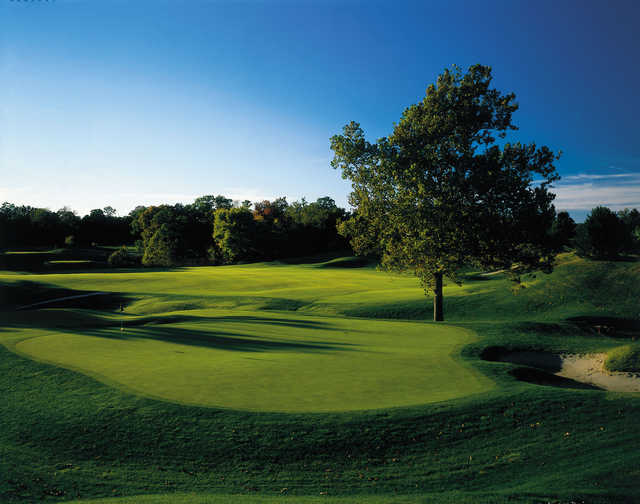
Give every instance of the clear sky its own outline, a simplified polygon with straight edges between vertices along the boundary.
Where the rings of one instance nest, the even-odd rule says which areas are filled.
[[[58,209],[66,204],[81,214],[110,204],[123,215],[139,204],[189,202],[202,194],[223,194],[231,198],[255,200],[285,196],[291,201],[305,196],[309,201],[328,194],[345,207],[349,186],[330,166],[329,138],[351,120],[359,121],[370,140],[389,134],[405,107],[422,99],[426,86],[453,63],[465,68],[475,63],[492,65],[496,89],[516,93],[520,108],[513,120],[521,128],[512,139],[544,145],[565,152],[557,165],[563,180],[555,186],[557,209],[568,209],[577,221],[599,203],[615,209],[640,206],[640,2],[634,1],[378,2],[321,1],[261,2],[36,0],[32,1],[0,0],[0,200]]]

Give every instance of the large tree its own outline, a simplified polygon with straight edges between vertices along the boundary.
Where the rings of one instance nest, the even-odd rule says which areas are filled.
[[[358,254],[376,252],[381,256],[383,267],[394,270],[412,270],[420,280],[425,290],[434,292],[434,320],[443,320],[443,276],[459,282],[457,273],[462,266],[472,264],[487,268],[505,269],[517,279],[522,272],[536,269],[551,270],[554,256],[550,228],[554,219],[553,195],[548,190],[550,184],[559,178],[552,162],[559,157],[548,148],[503,141],[508,131],[517,129],[510,120],[517,107],[514,94],[504,94],[490,87],[492,78],[490,66],[474,65],[464,74],[456,67],[441,74],[436,83],[428,86],[424,100],[405,110],[390,136],[381,138],[375,143],[368,142],[358,123],[352,122],[344,127],[343,134],[331,137],[331,147],[334,152],[332,166],[342,171],[343,178],[351,180],[353,190],[348,201],[355,210],[352,218],[341,226],[342,232],[350,236],[352,245]]]

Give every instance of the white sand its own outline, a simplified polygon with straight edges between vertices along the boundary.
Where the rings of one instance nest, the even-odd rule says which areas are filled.
[[[606,390],[624,392],[640,392],[640,375],[632,373],[618,372],[609,372],[604,369],[604,365],[607,355],[604,353],[586,355],[570,354],[561,355],[562,363],[562,368],[557,374],[564,377],[591,384]]]
[[[640,374],[620,372],[609,372],[604,370],[605,353],[591,354],[565,354],[557,355],[545,352],[512,352],[502,357],[502,361],[532,366],[547,370],[559,376],[595,386],[605,390],[621,392],[640,392]]]

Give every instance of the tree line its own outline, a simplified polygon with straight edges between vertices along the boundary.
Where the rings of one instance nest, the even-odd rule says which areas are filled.
[[[167,267],[182,264],[231,264],[241,262],[272,260],[349,249],[348,240],[337,232],[337,223],[348,217],[348,212],[337,206],[333,199],[326,196],[310,203],[304,199],[290,203],[283,197],[272,200],[235,202],[223,196],[206,195],[198,198],[190,204],[138,206],[125,216],[117,216],[114,208],[94,209],[82,218],[66,207],[56,211],[40,208],[4,203],[0,208],[0,250],[24,247],[88,247],[98,245],[123,245],[108,258],[111,265],[122,266],[146,265]]]
[[[93,244],[116,244],[131,243],[131,225],[132,219],[130,215],[122,217],[116,216],[116,210],[109,206],[102,209],[93,209],[85,217],[80,217],[68,207],[64,207],[56,211],[24,205],[19,206],[6,202],[0,206],[0,249],[9,249],[19,247],[44,247],[89,246]]]
[[[351,249],[348,241],[361,239],[350,227],[354,225],[354,215],[339,207],[327,196],[309,204],[305,199],[288,204],[285,197],[253,203],[249,201],[235,202],[223,196],[201,196],[190,204],[138,206],[126,216],[118,216],[113,208],[94,209],[81,218],[67,206],[56,211],[29,206],[18,206],[6,202],[0,206],[0,249],[14,249],[24,247],[89,247],[97,245],[123,245],[122,249],[113,254],[110,263],[120,266],[171,266],[181,264],[228,264],[312,255],[317,253]],[[640,212],[636,209],[626,209],[616,212],[600,205],[589,213],[584,223],[577,224],[564,210],[556,214],[546,236],[555,252],[574,249],[582,256],[600,259],[616,259],[621,255],[640,254]]]

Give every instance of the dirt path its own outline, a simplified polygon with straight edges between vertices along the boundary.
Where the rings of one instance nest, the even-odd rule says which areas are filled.
[[[621,392],[640,392],[640,374],[617,372],[608,372],[604,370],[605,353],[591,354],[563,354],[559,355],[545,352],[512,352],[504,355],[500,360],[540,368],[551,372],[555,375],[591,385],[605,390]]]

